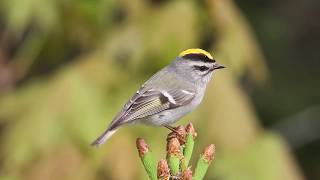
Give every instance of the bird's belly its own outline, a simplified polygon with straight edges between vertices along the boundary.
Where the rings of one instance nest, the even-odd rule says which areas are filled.
[[[141,121],[143,123],[148,125],[157,126],[169,125],[174,123],[187,114],[196,108],[199,104],[201,100],[202,99],[198,99],[198,101],[191,102],[188,106],[179,107],[174,109],[164,111],[154,115],[148,117]]]

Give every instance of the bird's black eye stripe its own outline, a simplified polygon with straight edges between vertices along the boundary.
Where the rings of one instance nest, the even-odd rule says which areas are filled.
[[[200,71],[203,72],[209,70],[209,67],[205,66],[199,66],[195,65],[194,67],[195,69]]]

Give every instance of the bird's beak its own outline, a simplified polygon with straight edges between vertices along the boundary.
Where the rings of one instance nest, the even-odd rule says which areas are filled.
[[[212,70],[220,69],[225,68],[225,66],[215,63],[214,64],[212,68]]]

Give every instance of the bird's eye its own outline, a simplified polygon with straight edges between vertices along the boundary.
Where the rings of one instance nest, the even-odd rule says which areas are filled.
[[[210,67],[204,66],[194,66],[195,69],[203,72],[203,71],[207,71],[209,68]]]

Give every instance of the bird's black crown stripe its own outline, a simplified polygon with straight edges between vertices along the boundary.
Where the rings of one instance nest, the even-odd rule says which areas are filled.
[[[191,54],[187,54],[183,56],[182,57],[189,60],[195,61],[199,61],[213,63],[216,61],[212,59],[211,59],[205,55],[203,54],[193,53],[189,53]]]

